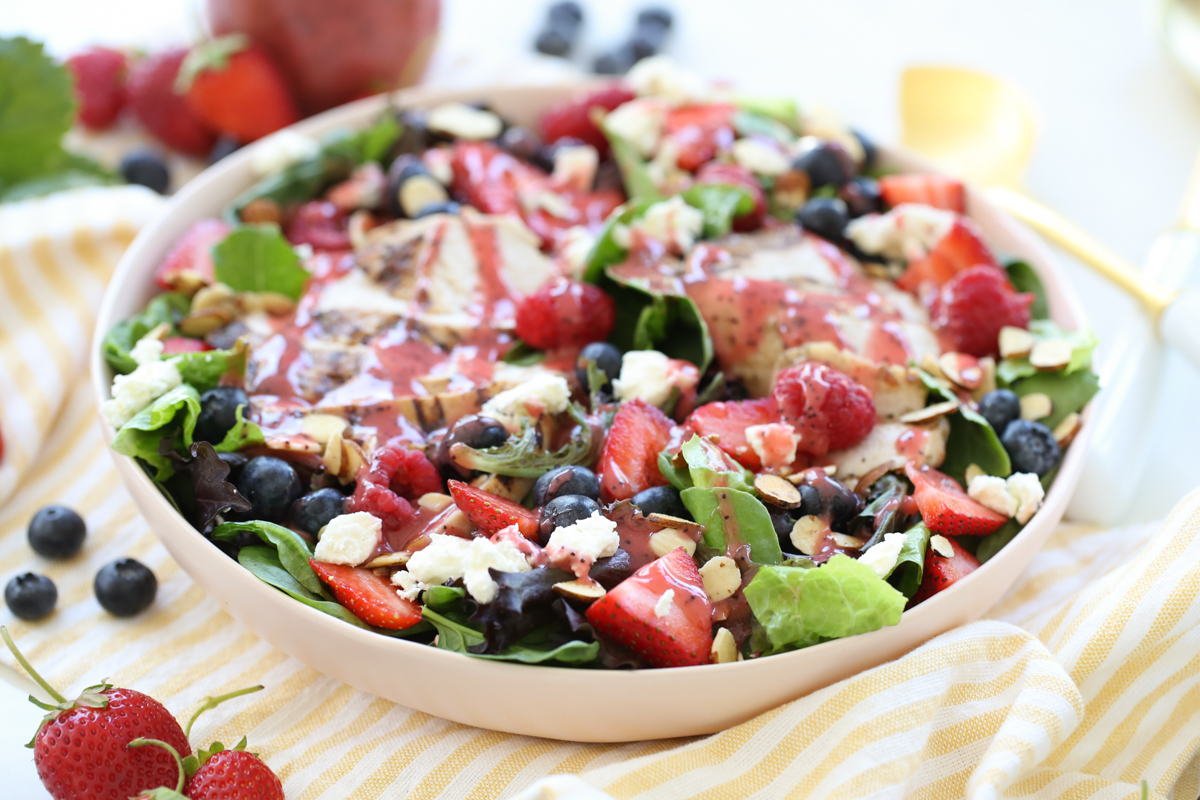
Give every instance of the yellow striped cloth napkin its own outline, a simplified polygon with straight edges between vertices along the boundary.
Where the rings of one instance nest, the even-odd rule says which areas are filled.
[[[465,727],[367,695],[317,673],[256,638],[220,610],[165,553],[119,483],[100,435],[83,363],[94,314],[106,277],[134,232],[157,209],[158,199],[137,189],[86,191],[0,208],[0,427],[8,447],[0,471],[0,581],[27,568],[46,573],[60,586],[59,609],[45,621],[29,624],[0,613],[27,654],[59,688],[77,690],[103,676],[153,695],[182,716],[206,696],[261,682],[267,690],[219,708],[198,724],[194,739],[234,741],[244,733],[282,778],[288,798],[656,798],[1138,797],[1144,780],[1153,798],[1197,798],[1200,780],[1200,491],[1187,497],[1163,525],[1108,531],[1064,525],[989,619],[940,636],[908,655],[709,738],[603,746],[545,741]],[[90,588],[98,567],[124,554],[138,558],[155,570],[161,585],[155,606],[131,621],[111,618],[97,606]],[[27,546],[24,530],[35,509],[52,502],[69,504],[86,517],[90,533],[82,554],[64,564],[40,560]]]

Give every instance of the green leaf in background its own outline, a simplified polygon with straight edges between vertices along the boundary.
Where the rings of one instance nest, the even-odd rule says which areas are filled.
[[[200,412],[200,394],[192,387],[184,384],[166,393],[136,415],[118,431],[111,445],[115,452],[145,461],[156,469],[155,481],[162,482],[175,472],[174,463],[167,457],[159,453],[159,444],[169,426],[179,425],[181,429],[181,444],[185,449],[191,445],[194,428]]]
[[[735,130],[740,137],[757,136],[769,138],[785,145],[790,145],[795,142],[796,136],[790,127],[777,119],[755,111],[741,110],[735,116],[733,122]]]
[[[770,118],[780,123],[792,132],[799,131],[800,113],[797,102],[791,98],[754,96],[750,95],[736,94],[733,98],[733,102],[736,107],[744,111]]]
[[[1044,286],[1040,278],[1032,266],[1023,260],[1014,258],[1006,261],[1004,265],[1010,280],[1019,292],[1030,293],[1036,297],[1030,308],[1032,320],[1043,320],[1049,318],[1049,308],[1047,296]]]
[[[754,199],[746,189],[736,186],[712,184],[696,184],[681,194],[688,204],[702,211],[704,216],[703,237],[710,239],[725,236],[731,229],[734,218],[752,212],[755,206]]]
[[[236,410],[236,423],[227,433],[221,442],[214,445],[217,452],[235,452],[244,448],[264,444],[265,438],[260,427],[251,421],[245,420],[243,415],[245,406],[240,404]]]
[[[1019,396],[1037,393],[1044,393],[1052,399],[1053,410],[1050,416],[1039,421],[1052,429],[1071,413],[1080,411],[1100,389],[1099,378],[1091,371],[1078,371],[1070,374],[1062,372],[1042,372],[1018,381],[1010,387]]]
[[[310,275],[300,264],[300,258],[275,224],[251,224],[238,226],[212,250],[215,279],[237,291],[254,292],[274,292],[298,301]]]
[[[904,533],[905,541],[897,557],[896,564],[887,581],[907,598],[913,597],[921,584],[924,574],[925,557],[928,550],[931,533],[924,523],[920,523]]]
[[[142,312],[136,316],[116,324],[107,333],[102,345],[103,355],[110,366],[117,374],[128,374],[138,367],[129,354],[136,343],[151,330],[163,323],[173,327],[186,316],[190,309],[191,301],[186,295],[169,292],[155,296]]]
[[[273,546],[277,550],[280,563],[287,572],[308,591],[314,595],[327,596],[326,590],[309,563],[313,551],[311,545],[295,531],[273,523],[259,520],[244,522],[226,522],[216,527],[211,535],[215,541],[233,541],[239,533],[246,532],[255,534],[265,543]]]
[[[1024,528],[1016,519],[1010,519],[1007,523],[993,533],[981,538],[975,554],[981,564],[991,559]]]
[[[609,141],[612,153],[620,171],[627,195],[633,201],[649,200],[653,201],[663,199],[649,172],[646,162],[632,145],[622,137],[613,133],[605,127],[604,132]]]
[[[362,163],[369,161],[382,162],[402,132],[402,127],[394,114],[386,113],[379,118],[373,125],[360,132],[357,136]]]
[[[753,494],[729,488],[706,488],[693,487],[681,491],[681,497],[693,519],[707,526],[703,540],[707,546],[722,553],[726,551],[728,542],[727,533],[736,531],[736,539],[749,545],[752,560],[760,564],[777,564],[784,559],[767,508]]]

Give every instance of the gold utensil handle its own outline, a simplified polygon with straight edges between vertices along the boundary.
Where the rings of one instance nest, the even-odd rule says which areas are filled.
[[[1137,267],[1114,252],[1083,230],[1053,210],[1022,194],[1006,187],[992,187],[985,190],[989,199],[1009,213],[1028,224],[1040,233],[1091,266],[1098,272],[1135,297],[1156,317],[1173,301],[1175,294],[1164,289],[1140,273]]]

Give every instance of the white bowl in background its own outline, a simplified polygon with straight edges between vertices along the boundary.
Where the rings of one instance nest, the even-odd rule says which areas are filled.
[[[138,507],[171,555],[212,598],[255,634],[316,669],[360,689],[422,711],[465,724],[526,735],[589,742],[631,741],[713,733],[905,653],[936,635],[982,616],[1008,589],[1059,522],[1082,470],[1091,431],[1086,424],[1068,453],[1040,511],[1007,547],[967,578],[905,613],[897,626],[780,655],[729,664],[639,671],[585,670],[494,662],[372,633],[305,606],[256,578],[209,542],[182,518],[133,459],[113,453],[117,470]],[[104,334],[113,324],[136,314],[156,292],[151,276],[162,257],[195,220],[218,215],[225,204],[255,181],[248,147],[222,160],[185,186],[139,234],[122,259],[109,286],[98,319],[90,367],[98,400],[108,399],[112,376],[99,348]],[[1068,330],[1085,325],[1081,304],[1045,245],[975,192],[968,192],[968,211],[994,248],[1026,258],[1038,272],[1048,292],[1052,319]],[[426,107],[452,100],[484,100],[507,119],[530,125],[541,108],[580,91],[581,83],[548,87],[508,87],[449,93],[411,89],[390,98],[396,106]],[[295,125],[296,131],[318,137],[334,129],[364,127],[389,105],[383,96],[351,103]],[[886,148],[882,156],[896,167],[927,170],[926,164]],[[101,418],[108,442],[115,433]]]

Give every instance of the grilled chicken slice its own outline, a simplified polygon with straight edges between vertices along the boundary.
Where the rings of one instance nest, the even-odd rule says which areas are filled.
[[[836,473],[838,480],[852,486],[862,477],[879,467],[889,463],[893,469],[902,467],[905,462],[912,461],[919,466],[940,466],[945,457],[945,448],[950,423],[943,417],[929,423],[912,425],[895,422],[882,422],[876,425],[864,440],[852,448],[830,452],[827,457],[828,462],[838,468]]]

